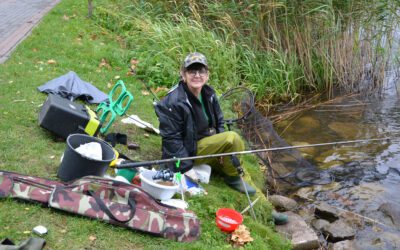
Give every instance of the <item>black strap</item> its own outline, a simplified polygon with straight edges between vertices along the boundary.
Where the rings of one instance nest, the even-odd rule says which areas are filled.
[[[116,221],[123,223],[125,223],[131,220],[133,217],[135,213],[136,209],[136,204],[134,200],[129,196],[128,199],[128,204],[131,210],[131,214],[127,220],[120,220],[114,216],[107,206],[106,206],[104,202],[99,196],[95,195],[93,191],[89,190],[88,192],[96,201],[102,211],[106,213],[109,217],[110,218]]]
[[[14,182],[17,181],[23,183],[40,188],[45,189],[49,191],[51,191],[55,188],[53,186],[44,184],[45,183],[36,182],[32,180],[27,179],[19,177],[20,176],[14,176],[16,177],[11,177],[12,183],[14,186]]]

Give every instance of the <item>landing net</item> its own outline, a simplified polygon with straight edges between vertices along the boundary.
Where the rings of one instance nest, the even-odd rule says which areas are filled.
[[[240,87],[231,90],[226,93],[219,99],[221,107],[228,125],[235,122],[242,135],[247,141],[252,150],[268,148],[286,147],[290,146],[276,133],[270,120],[255,109],[254,104],[254,97],[248,89]],[[285,149],[286,150],[260,152],[256,154],[267,168],[266,174],[268,185],[278,191],[287,191],[297,187],[313,185],[321,185],[331,183],[332,179],[331,175],[327,172],[319,169],[304,158],[298,150],[294,149]]]

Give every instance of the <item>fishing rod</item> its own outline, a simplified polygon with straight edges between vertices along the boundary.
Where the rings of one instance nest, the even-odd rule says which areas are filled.
[[[392,140],[388,137],[383,138],[365,139],[356,140],[342,141],[323,143],[305,145],[289,146],[280,147],[272,148],[268,148],[252,150],[233,152],[215,154],[194,156],[178,158],[173,158],[158,160],[149,161],[141,162],[122,162],[117,164],[115,168],[120,169],[134,168],[142,166],[160,165],[162,164],[183,161],[201,159],[217,157],[232,156],[238,155],[251,154],[263,152],[276,151],[293,149],[302,148],[314,147],[334,145],[348,144],[355,143],[359,143],[375,141],[379,141]]]

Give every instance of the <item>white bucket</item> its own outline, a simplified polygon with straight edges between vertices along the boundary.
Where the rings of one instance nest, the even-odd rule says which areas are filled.
[[[139,175],[139,176],[141,180],[141,186],[143,190],[150,194],[153,198],[161,200],[166,200],[171,199],[178,189],[178,185],[174,184],[174,186],[170,186],[162,185],[157,183],[153,180],[153,176],[157,173],[157,171],[149,170],[143,170]]]

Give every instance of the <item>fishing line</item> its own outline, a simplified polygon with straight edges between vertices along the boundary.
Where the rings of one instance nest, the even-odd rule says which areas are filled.
[[[141,162],[137,162],[129,163],[123,162],[115,168],[119,169],[128,168],[132,168],[142,166],[158,165],[168,163],[180,161],[184,161],[202,159],[218,157],[223,157],[227,156],[238,155],[253,154],[263,152],[278,151],[294,149],[301,148],[316,147],[325,146],[346,144],[357,143],[361,143],[375,141],[379,141],[392,140],[387,137],[385,138],[363,139],[358,140],[342,141],[322,143],[305,145],[287,146],[283,147],[269,148],[242,151],[223,153],[204,155],[186,157],[178,158],[173,158],[157,160]]]

